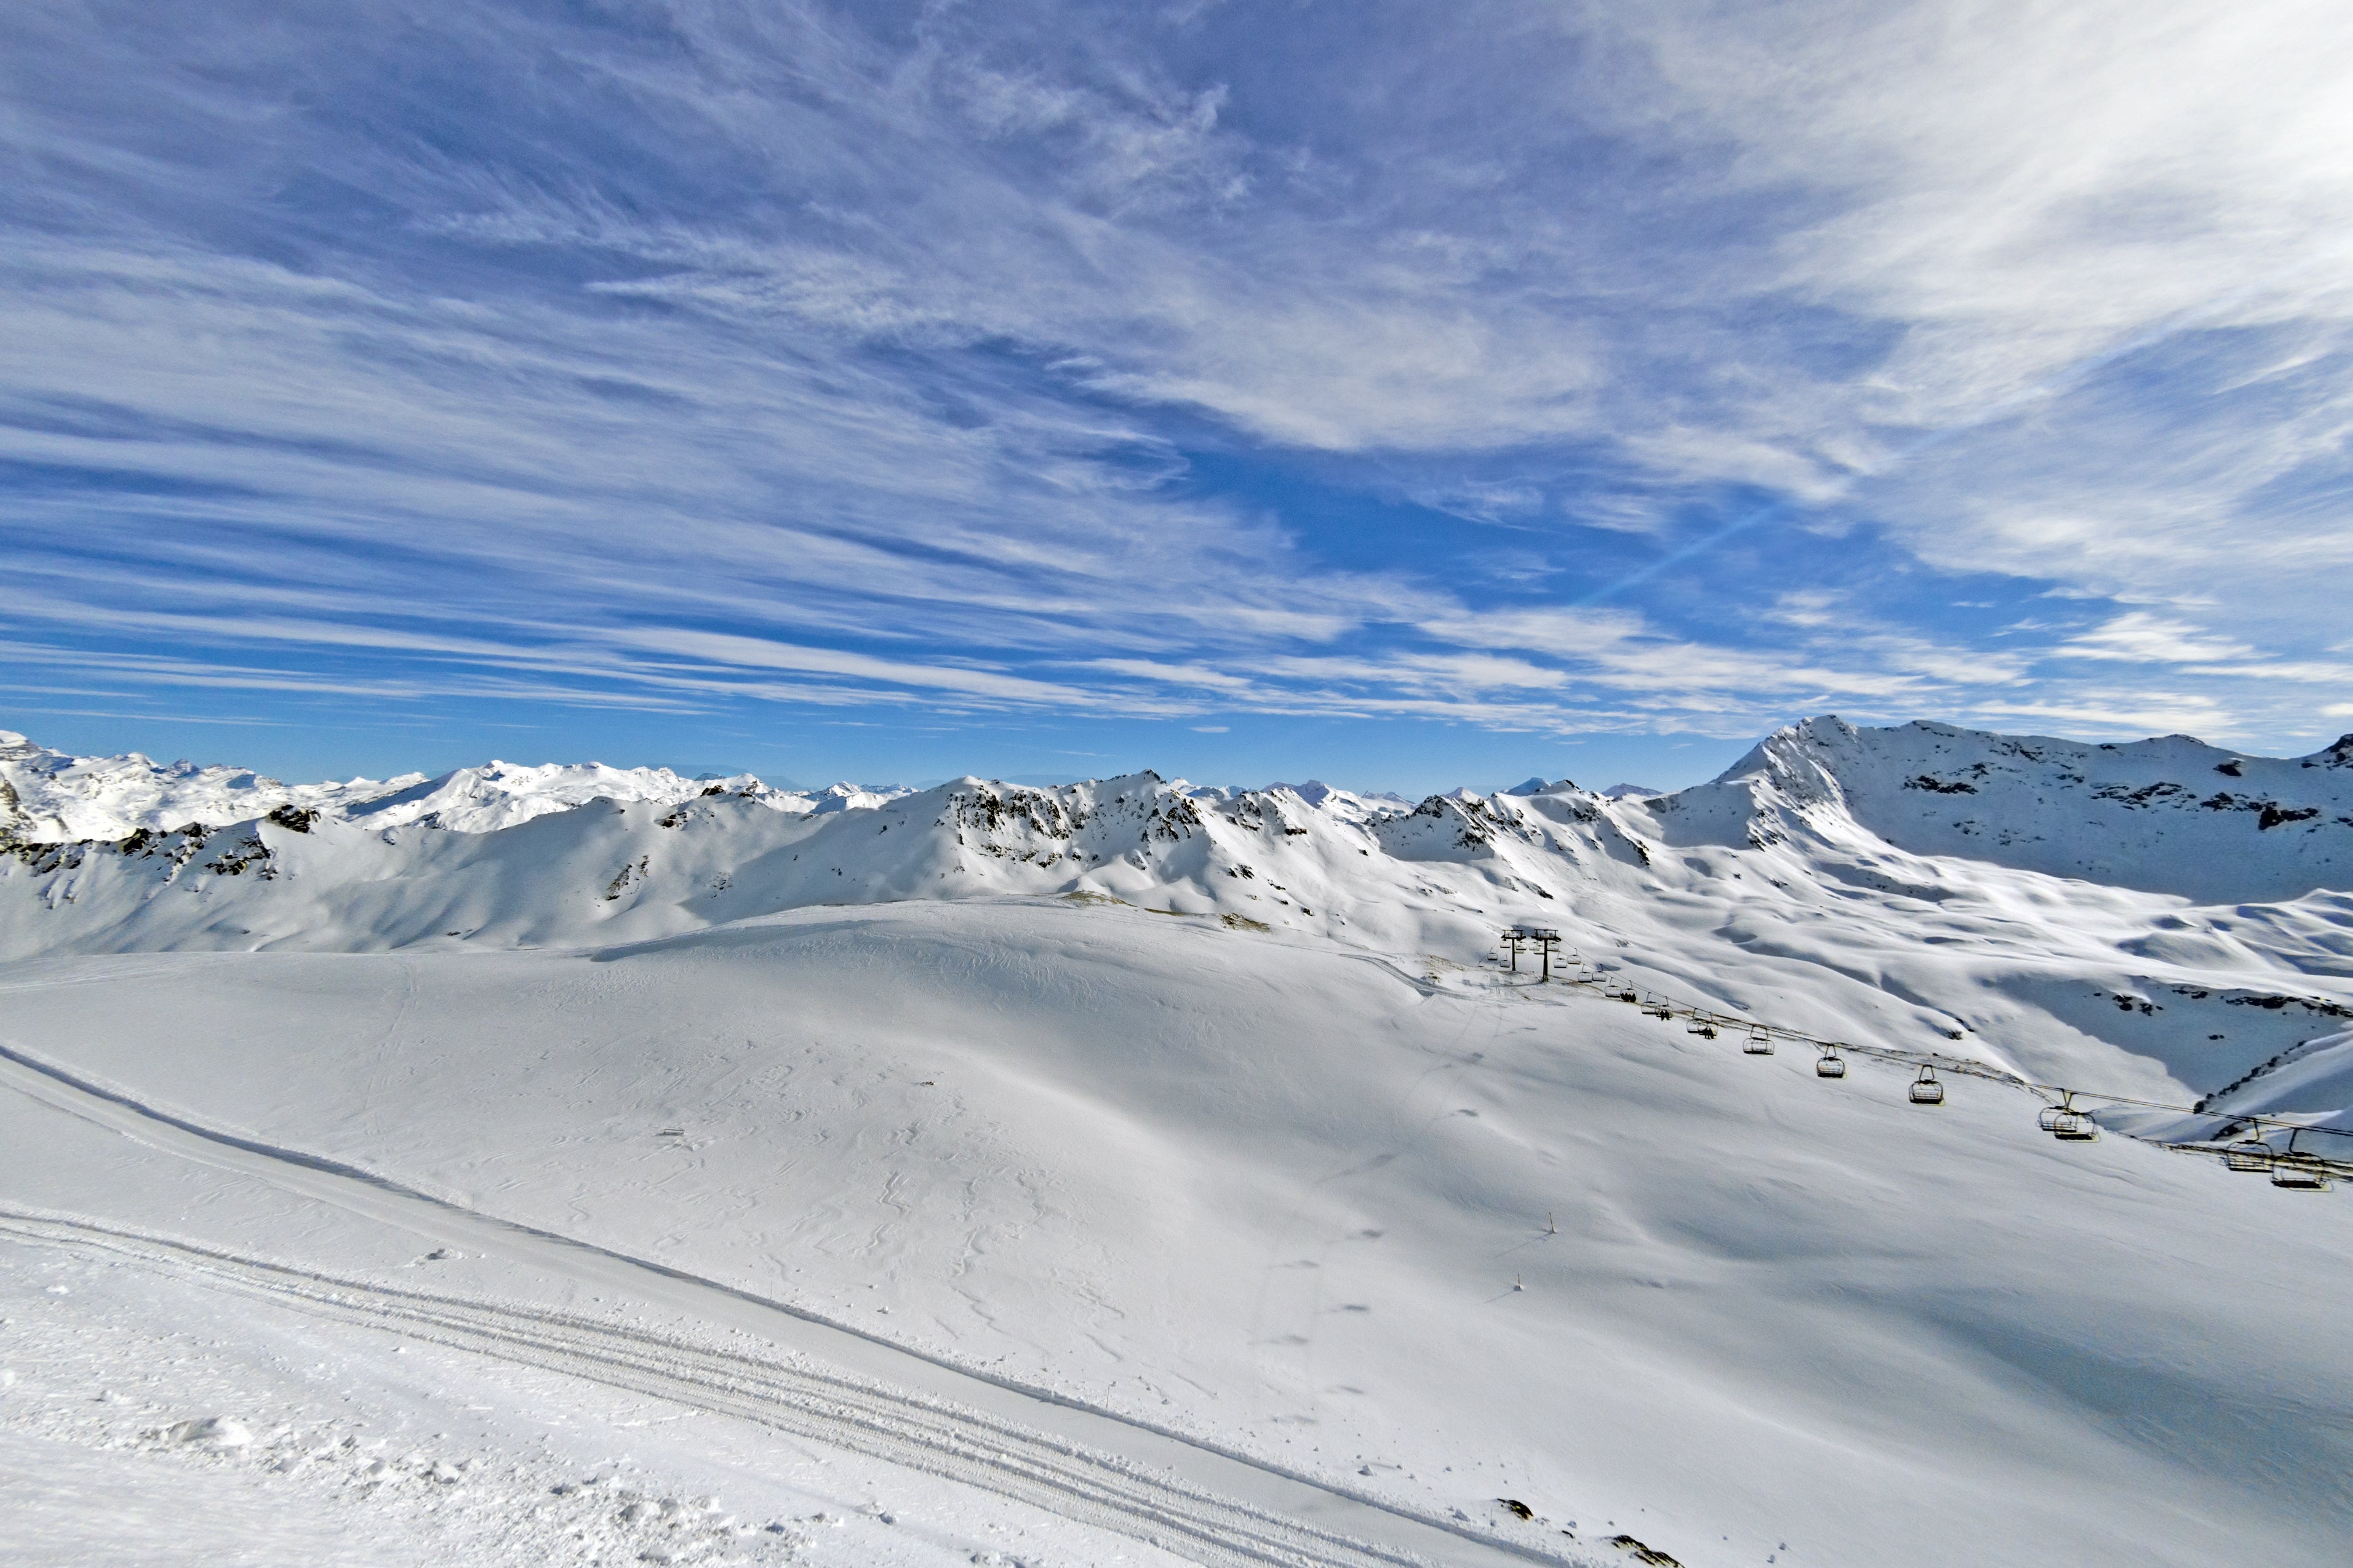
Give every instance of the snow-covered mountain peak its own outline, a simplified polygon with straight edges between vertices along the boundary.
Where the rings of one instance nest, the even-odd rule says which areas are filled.
[[[1282,790],[1290,792],[1312,806],[1320,805],[1335,792],[1331,787],[1319,780],[1310,779],[1301,784],[1276,783],[1269,785],[1269,790]]]
[[[1795,837],[1867,854],[1873,841],[1917,855],[1957,856],[2055,875],[2218,902],[2282,899],[2353,881],[2353,736],[2305,758],[2251,757],[2177,734],[2122,744],[1995,734],[1926,721],[1892,728],[1862,728],[1828,715],[1778,730],[1711,783],[1632,805],[1668,843],[1763,846]]]
[[[136,751],[106,757],[77,757],[39,745],[18,732],[0,730],[0,841],[65,841],[121,837],[138,830],[163,831],[195,823],[218,825],[257,817],[280,807],[332,810],[419,782],[421,773],[382,782],[361,779],[290,786],[246,768],[178,761],[161,764]]]
[[[621,769],[593,762],[580,764],[519,764],[495,760],[480,766],[461,768],[431,779],[418,779],[371,799],[346,804],[343,813],[351,821],[382,828],[419,824],[465,833],[488,833],[600,799],[667,805],[713,794],[734,794],[787,809],[808,809],[800,797],[776,795],[751,773],[716,780],[684,778],[667,767]]]
[[[752,773],[687,778],[666,767],[616,768],[599,763],[525,764],[496,760],[432,776],[414,772],[390,779],[290,785],[248,769],[180,762],[164,764],[134,752],[104,758],[76,757],[38,745],[14,731],[0,731],[0,842],[64,842],[121,839],[139,831],[169,832],[193,824],[214,828],[256,819],[281,808],[312,812],[379,829],[423,825],[460,833],[491,833],[599,799],[671,805],[717,794],[744,798],[782,813],[802,815],[870,809],[912,792],[905,786],[840,784],[815,792],[775,789]]]
[[[759,797],[778,809],[818,813],[872,809],[893,800],[917,792],[906,785],[861,785],[843,780],[817,792],[774,792]],[[739,781],[723,781],[732,788]]]

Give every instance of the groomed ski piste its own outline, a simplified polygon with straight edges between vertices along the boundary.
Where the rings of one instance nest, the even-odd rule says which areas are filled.
[[[2353,1223],[2335,1167],[2353,1114],[2353,743],[2270,760],[2172,738],[2121,747],[1818,719],[1775,734],[1715,784],[1655,798],[1547,783],[1405,803],[1318,787],[1205,788],[1145,774],[1047,790],[987,783],[807,795],[640,770],[492,765],[442,778],[291,787],[234,771],[64,756],[0,735],[0,1489],[13,1547],[37,1563],[2198,1563],[2335,1560],[2353,1514],[2353,1363],[2340,1332]],[[1499,943],[1514,924],[1561,932],[1554,980]]]

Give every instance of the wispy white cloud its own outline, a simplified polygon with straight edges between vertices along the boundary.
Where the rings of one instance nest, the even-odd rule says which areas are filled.
[[[2341,519],[2353,416],[2353,174],[2341,158],[2353,37],[2333,7],[1980,4],[1595,6],[1474,0],[1466,12],[1371,3],[1345,26],[1314,8],[927,7],[891,26],[812,4],[650,5],[626,30],[501,5],[450,16],[425,53],[395,9],[366,3],[289,22],[231,6],[12,13],[0,39],[26,75],[0,127],[23,172],[0,243],[0,461],[12,465],[9,622],[131,686],[218,669],[223,689],[719,707],[740,701],[1153,716],[1219,710],[1434,716],[1507,727],[1742,730],[1810,708],[2213,725],[2243,736],[2294,732],[2331,679],[2353,538]],[[2035,628],[1967,621],[2003,575],[2075,606]],[[1510,533],[1505,552],[1436,542],[1447,528]],[[1630,585],[1602,607],[1560,604],[1608,583]]]
[[[2118,616],[2052,649],[2054,657],[2147,663],[2196,664],[2246,658],[2253,651],[2244,644],[2212,637],[2198,626],[2138,610]]]

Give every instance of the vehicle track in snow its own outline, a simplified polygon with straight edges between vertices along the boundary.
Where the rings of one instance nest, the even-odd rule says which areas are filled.
[[[33,1243],[104,1252],[207,1286],[269,1299],[306,1312],[654,1396],[988,1490],[1207,1564],[1335,1568],[1416,1563],[1585,1563],[1582,1555],[1491,1536],[1468,1524],[1437,1520],[1050,1394],[1002,1384],[723,1285],[492,1217],[333,1162],[205,1129],[0,1046],[0,1080],[42,1101],[168,1152],[252,1175],[350,1211],[541,1267],[650,1308],[678,1311],[718,1334],[744,1329],[777,1348],[768,1355],[536,1306],[417,1290],[335,1274],[69,1215],[0,1206],[0,1232]]]

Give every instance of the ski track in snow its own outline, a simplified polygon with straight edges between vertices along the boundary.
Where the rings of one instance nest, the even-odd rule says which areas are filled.
[[[1428,1562],[1420,1552],[1386,1549],[1183,1487],[1102,1453],[1091,1452],[1039,1432],[841,1376],[628,1327],[552,1312],[395,1289],[81,1221],[0,1210],[0,1233],[28,1242],[104,1251],[210,1287],[288,1301],[312,1314],[590,1381],[722,1415],[1030,1503],[1065,1519],[1102,1526],[1207,1564],[1273,1564],[1338,1568]],[[1500,1551],[1522,1561],[1580,1562],[1501,1544]]]
[[[576,1278],[595,1277],[693,1310],[705,1322],[754,1321],[780,1341],[810,1331],[856,1340],[868,1363],[921,1362],[923,1376],[1002,1405],[1009,1395],[1042,1425],[1077,1420],[1098,1447],[974,1408],[803,1365],[553,1311],[400,1289],[79,1218],[0,1208],[0,1233],[48,1245],[102,1249],[205,1284],[291,1302],[310,1312],[670,1400],[1013,1498],[1171,1551],[1199,1563],[1338,1568],[1427,1563],[1588,1562],[1586,1557],[1487,1539],[1447,1521],[1416,1516],[1176,1434],[955,1365],[679,1270],[480,1214],[340,1163],[244,1139],[162,1112],[0,1046],[0,1081],[85,1118],[180,1152],[188,1139],[212,1145],[208,1157],[279,1182],[295,1171],[305,1192],[380,1216],[398,1208],[430,1209],[421,1223],[467,1236],[470,1244],[524,1252]],[[1173,1458],[1198,1475],[1240,1481],[1290,1510],[1271,1510],[1187,1485],[1157,1467]],[[1409,1542],[1389,1547],[1310,1521],[1316,1516]],[[1141,1460],[1117,1452],[1119,1439],[1149,1451]]]

